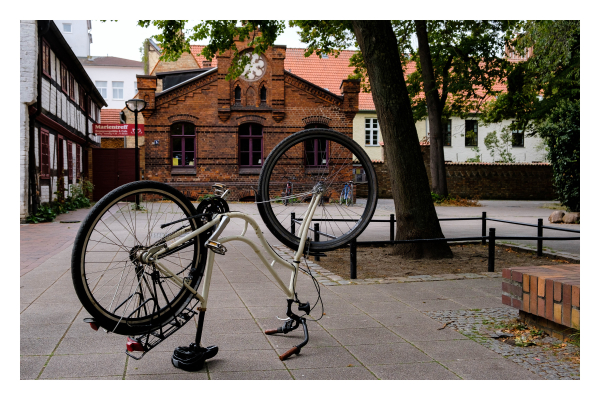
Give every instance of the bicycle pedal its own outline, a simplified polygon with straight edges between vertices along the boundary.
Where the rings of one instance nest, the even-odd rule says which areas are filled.
[[[215,241],[211,241],[209,240],[206,244],[205,246],[212,251],[217,254],[223,255],[226,253],[227,249],[220,243]]]

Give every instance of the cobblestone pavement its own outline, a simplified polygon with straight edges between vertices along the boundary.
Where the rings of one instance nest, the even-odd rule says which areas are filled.
[[[580,364],[566,360],[565,353],[572,353],[580,350],[571,344],[567,344],[564,348],[552,349],[552,345],[560,345],[561,341],[551,337],[545,337],[541,342],[549,346],[539,346],[517,347],[488,336],[490,332],[489,327],[501,322],[510,320],[518,317],[519,313],[517,309],[506,307],[488,308],[477,310],[451,310],[423,312],[423,313],[442,323],[447,323],[447,328],[451,328],[461,333],[487,348],[520,365],[532,372],[546,379],[575,380],[580,380]]]

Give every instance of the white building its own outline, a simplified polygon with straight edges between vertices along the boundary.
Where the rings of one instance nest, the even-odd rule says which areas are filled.
[[[86,57],[90,55],[90,45],[92,42],[92,35],[90,31],[92,27],[90,20],[54,20],[56,25],[71,48],[77,57]]]
[[[137,93],[137,80],[136,75],[144,75],[143,62],[114,57],[80,57],[79,59],[88,74],[107,103],[109,109],[115,109],[122,110],[125,106],[125,101],[134,97]]]

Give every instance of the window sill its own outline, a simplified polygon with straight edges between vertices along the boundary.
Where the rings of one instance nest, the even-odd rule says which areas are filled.
[[[259,175],[262,169],[261,167],[240,167],[239,170],[239,175]]]
[[[171,175],[196,175],[196,169],[195,167],[191,168],[183,168],[172,167],[171,171]]]

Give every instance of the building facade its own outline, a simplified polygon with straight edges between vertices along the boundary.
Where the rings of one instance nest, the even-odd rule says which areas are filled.
[[[56,24],[52,21],[20,21],[20,51],[21,55],[20,76],[21,83],[20,96],[20,171],[21,180],[20,217],[22,221],[42,203],[52,201],[57,198],[55,193],[62,189],[65,195],[69,196],[70,186],[87,173],[87,159],[90,148],[99,146],[100,139],[93,134],[92,124],[100,121],[100,109],[106,104],[92,82]]]
[[[80,57],[79,60],[108,105],[107,109],[116,110],[122,110],[125,105],[125,101],[134,97],[137,93],[137,80],[136,75],[141,75],[145,72],[141,61],[130,60],[116,57],[100,57],[90,56],[88,57]]]
[[[92,27],[91,20],[54,20],[55,24],[77,57],[86,57],[90,56],[90,49],[92,41],[92,36],[91,32]]]
[[[359,81],[346,80],[338,82],[340,95],[303,79],[285,69],[286,47],[275,45],[258,57],[257,64],[261,66],[253,74],[230,81],[224,80],[233,57],[230,51],[216,56],[216,67],[207,65],[191,73],[192,77],[171,86],[162,75],[163,91],[157,91],[160,61],[154,69],[154,75],[138,76],[139,97],[148,103],[143,113],[145,128],[145,142],[144,151],[146,179],[168,183],[194,198],[212,191],[211,186],[216,181],[231,186],[233,199],[253,197],[262,164],[273,147],[286,137],[300,130],[317,126],[328,127],[351,137],[353,120],[358,108]],[[237,42],[238,50],[242,52],[251,51],[246,42]]]

